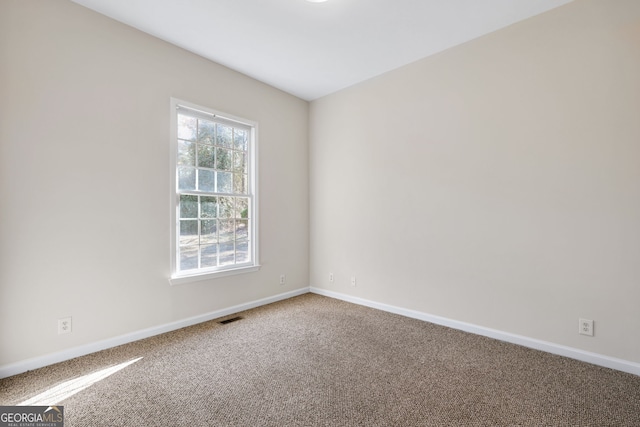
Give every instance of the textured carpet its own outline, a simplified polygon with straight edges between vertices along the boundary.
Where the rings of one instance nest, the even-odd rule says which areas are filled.
[[[0,405],[18,404],[52,387],[108,367],[131,361],[127,366],[58,403],[64,405],[66,426],[555,426],[640,426],[640,377],[482,337],[316,295],[310,294],[240,313],[243,319],[224,325],[212,321],[1,380]]]

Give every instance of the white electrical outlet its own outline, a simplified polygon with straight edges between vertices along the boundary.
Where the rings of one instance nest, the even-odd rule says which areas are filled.
[[[285,274],[281,274],[280,277],[280,285],[284,285],[286,282],[286,278]]]
[[[594,336],[594,321],[592,320],[579,318],[579,334],[585,335],[588,336]]]
[[[333,273],[329,273],[329,281],[330,283],[334,283],[334,277]]]
[[[357,277],[353,276],[351,278],[351,285],[352,287],[356,287],[356,278]]]
[[[68,317],[64,318],[58,319],[58,334],[64,334],[71,333],[72,329],[72,319],[71,317]]]

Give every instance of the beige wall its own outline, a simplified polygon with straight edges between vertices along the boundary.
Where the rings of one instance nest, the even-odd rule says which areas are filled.
[[[568,5],[313,102],[310,110],[311,286],[639,363],[640,357],[640,117],[640,2],[633,0],[578,0]],[[577,335],[578,317],[596,320],[595,338]],[[349,277],[357,276],[357,287],[349,286]],[[334,272],[335,283],[328,282],[329,272]]]
[[[64,0],[1,0],[0,9],[0,366],[176,321],[308,286],[308,103]],[[170,96],[259,122],[260,247],[262,268],[259,272],[171,287],[168,282],[169,266],[169,109]],[[73,315],[73,334],[57,335],[57,318]],[[279,286],[279,274],[287,274],[287,285]]]
[[[66,350],[311,285],[328,290],[640,363],[640,311],[640,164],[640,2],[633,0],[582,0],[311,103],[307,103],[64,0],[2,0],[0,10],[0,366]],[[256,273],[169,287],[169,97],[175,97],[260,123],[260,241],[262,269]],[[578,316],[596,320],[595,338],[577,335]],[[56,332],[57,318],[72,315],[75,332],[60,336]],[[287,286],[277,285],[280,273],[287,273]],[[351,275],[358,279],[355,289],[348,284]]]

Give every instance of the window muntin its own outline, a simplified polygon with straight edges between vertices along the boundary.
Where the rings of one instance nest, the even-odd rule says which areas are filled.
[[[238,120],[223,117],[219,114],[199,107],[188,106],[174,100],[176,110],[174,141],[175,190],[174,199],[175,213],[173,271],[172,277],[191,276],[257,266],[255,219],[254,171],[255,125]]]

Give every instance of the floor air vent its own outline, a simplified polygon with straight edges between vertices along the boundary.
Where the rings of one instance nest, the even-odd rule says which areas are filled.
[[[220,324],[226,325],[226,324],[234,322],[242,319],[242,317],[240,316],[236,316],[238,317],[235,317],[224,320],[217,322]]]

